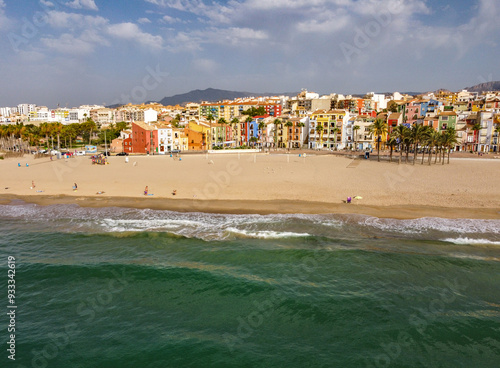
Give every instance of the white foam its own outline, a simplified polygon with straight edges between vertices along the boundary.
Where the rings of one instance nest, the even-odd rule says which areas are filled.
[[[252,231],[244,230],[233,228],[227,228],[228,232],[241,235],[252,238],[269,239],[289,238],[292,237],[304,237],[311,236],[310,234],[306,233],[282,232],[274,231]]]
[[[450,238],[442,239],[442,241],[448,242],[461,245],[464,244],[481,244],[496,245],[500,245],[500,241],[493,241],[485,239],[474,239],[465,237],[460,237],[458,238]]]
[[[435,218],[423,218],[407,220],[384,219],[373,217],[369,217],[363,220],[362,224],[383,230],[407,233],[423,233],[431,231],[435,231],[457,233],[466,233],[470,234],[477,233],[487,233],[500,234],[500,220],[457,219]]]
[[[163,231],[182,236],[206,239],[223,239],[236,235],[267,239],[316,235],[336,238],[344,228],[352,229],[354,234],[377,235],[383,232],[390,236],[406,234],[411,237],[418,233],[420,238],[433,239],[470,239],[481,237],[484,244],[491,241],[494,245],[500,233],[500,220],[449,219],[441,218],[425,218],[406,220],[379,218],[363,215],[335,215],[277,214],[264,215],[250,214],[235,215],[231,214],[185,213],[162,210],[121,208],[111,207],[96,208],[80,207],[76,205],[62,205],[42,206],[22,203],[13,205],[0,205],[0,218],[20,219],[26,222],[43,223],[55,231],[70,232],[78,231],[89,232],[120,232]]]

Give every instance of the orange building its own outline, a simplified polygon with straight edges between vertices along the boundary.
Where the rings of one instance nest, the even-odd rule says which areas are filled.
[[[206,139],[205,134],[201,132],[193,130],[189,128],[185,128],[184,133],[187,137],[188,141],[188,150],[191,151],[199,151],[207,149],[205,143]]]

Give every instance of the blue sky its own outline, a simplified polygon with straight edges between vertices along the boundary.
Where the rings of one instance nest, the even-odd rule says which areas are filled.
[[[207,87],[254,92],[285,92],[298,91],[303,88],[320,93],[355,93],[397,91],[426,91],[444,88],[455,90],[492,80],[499,80],[500,3],[496,0],[241,0],[217,1],[195,0],[133,0],[111,1],[89,0],[32,0],[18,1],[0,0],[0,106],[9,106],[21,103],[34,103],[51,107],[87,104],[138,103]]]

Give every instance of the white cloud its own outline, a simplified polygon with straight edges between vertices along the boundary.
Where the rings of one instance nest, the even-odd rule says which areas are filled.
[[[173,23],[182,22],[182,20],[178,18],[175,18],[168,15],[166,15],[162,17],[162,20],[163,22],[172,24]]]
[[[263,31],[246,28],[231,27],[229,28],[216,28],[214,27],[209,29],[197,30],[189,32],[179,32],[176,37],[170,40],[169,49],[171,51],[191,51],[202,50],[203,45],[215,44],[232,47],[247,48],[251,46],[254,46],[269,39],[269,35]]]
[[[193,68],[203,73],[211,73],[215,72],[218,68],[218,63],[213,60],[209,59],[194,59],[192,65],[193,63]]]
[[[81,9],[98,10],[98,8],[94,0],[73,0],[72,2],[66,3],[66,5],[72,8],[77,9]]]
[[[76,38],[70,34],[66,33],[57,38],[41,38],[41,42],[46,46],[52,49],[61,53],[72,54],[70,55],[79,54],[86,54],[91,53],[94,49],[95,45],[91,42],[86,41],[82,39]]]
[[[302,33],[326,33],[331,34],[344,29],[350,27],[352,20],[351,16],[348,15],[343,12],[338,12],[344,14],[336,14],[332,12],[327,11],[313,19],[308,19],[308,20],[297,23],[296,29]]]
[[[4,0],[0,0],[0,30],[6,29],[10,28],[13,24],[13,20],[12,22],[5,14],[4,8],[6,7]]]
[[[156,49],[160,49],[162,46],[163,40],[161,36],[155,36],[145,32],[141,31],[137,25],[133,23],[120,23],[111,25],[107,28],[107,32],[114,37],[128,40],[132,40],[138,43],[151,48]]]
[[[90,16],[74,13],[70,13],[59,11],[54,10],[47,12],[46,23],[55,28],[66,28],[70,29],[85,28],[98,28],[103,26],[107,24],[108,20],[100,16]]]
[[[144,18],[140,18],[138,19],[138,23],[142,24],[146,24],[151,23],[151,20],[145,17]]]
[[[50,2],[52,1],[40,0],[40,2],[43,6],[50,7],[54,7],[54,3]]]

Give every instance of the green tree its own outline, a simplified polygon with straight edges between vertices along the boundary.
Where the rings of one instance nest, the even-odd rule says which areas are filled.
[[[277,149],[278,143],[277,138],[278,140],[278,133],[277,135],[278,130],[278,126],[281,124],[281,120],[277,118],[273,121],[274,127],[274,136],[275,150]]]
[[[260,140],[261,148],[263,144],[263,131],[266,126],[266,122],[265,124],[263,121],[260,121],[258,127]]]
[[[80,124],[80,128],[83,135],[86,137],[88,136],[89,145],[93,144],[92,143],[92,139],[93,133],[97,128],[96,124],[95,123],[92,119],[88,118],[87,121],[84,122]]]
[[[330,134],[333,134],[334,136],[335,150],[337,150],[338,136],[339,131],[340,133],[340,129],[337,127],[335,127],[330,129]]]
[[[404,145],[410,133],[409,128],[403,125],[399,125],[394,128],[394,129],[392,133],[396,140],[397,140],[399,147],[399,157],[398,164],[400,164],[402,159],[402,154],[404,147]]]
[[[251,117],[260,116],[264,116],[266,113],[266,111],[264,107],[263,106],[257,107],[259,108],[252,107],[249,109],[242,111],[242,115],[247,115]]]
[[[290,149],[290,144],[289,140],[290,136],[290,129],[293,125],[294,124],[290,121],[288,121],[285,123],[285,127],[287,127],[287,137],[286,146],[289,146],[286,148]]]
[[[63,127],[63,126],[61,123],[57,122],[58,123],[53,123],[53,127],[52,129],[53,133],[55,133],[57,137],[57,150],[61,151],[60,150],[60,137]]]
[[[444,132],[444,136],[443,141],[447,151],[447,164],[449,164],[450,158],[450,153],[451,149],[455,146],[458,141],[455,129],[451,127],[450,127]],[[444,156],[443,158],[443,165],[444,163]]]
[[[234,117],[229,124],[231,124],[230,125],[232,129],[232,141],[236,141],[237,125],[238,127],[239,122],[238,118]],[[235,146],[237,145],[236,143]]]
[[[207,119],[209,122],[210,131],[209,132],[209,136],[208,149],[212,149],[212,121],[216,120],[215,119],[214,117],[210,112],[207,117]]]
[[[481,130],[481,126],[480,123],[475,123],[472,128],[472,129],[474,133],[474,139],[476,146],[476,152],[479,151],[479,131]]]
[[[380,150],[381,136],[387,133],[388,129],[387,123],[383,119],[377,118],[369,127],[369,131],[376,136],[377,136],[377,146],[378,162],[380,162]]]
[[[424,138],[424,134],[426,130],[424,126],[420,124],[416,124],[411,127],[410,132],[411,140],[413,144],[414,148],[414,152],[413,165],[415,164],[417,157],[418,146]]]
[[[387,110],[390,112],[397,113],[398,111],[398,104],[394,101],[392,100],[388,102],[387,106]]]
[[[390,151],[390,162],[392,162],[393,152],[394,147],[398,144],[397,138],[391,133],[387,142],[388,147],[389,145]]]
[[[432,159],[432,153],[435,148],[436,152],[436,156],[438,151],[437,151],[440,139],[440,134],[437,132],[431,127],[430,132],[427,139],[427,143],[429,148],[429,154],[428,165],[431,165]]]
[[[494,131],[496,133],[497,141],[497,153],[500,152],[500,123],[498,124],[496,124]]]
[[[354,136],[353,139],[356,152],[357,150],[356,142],[357,140],[357,132],[360,128],[360,126],[358,125],[354,125],[352,129],[353,129]]]
[[[431,149],[429,146],[430,136],[431,138],[432,133],[434,130],[433,128],[429,126],[425,126],[424,128],[424,132],[422,134],[422,156],[421,165],[423,165],[425,157],[425,149],[426,147],[429,151]]]
[[[324,128],[322,124],[321,123],[317,123],[315,131],[320,134],[320,143],[319,148],[322,148],[322,140]]]
[[[46,122],[40,124],[40,134],[41,134],[45,136],[45,145],[48,149],[48,137],[51,133],[51,130],[52,128],[50,124]]]

